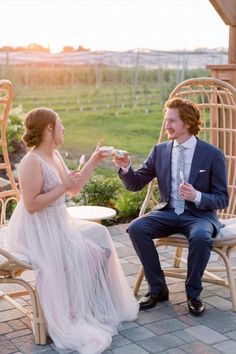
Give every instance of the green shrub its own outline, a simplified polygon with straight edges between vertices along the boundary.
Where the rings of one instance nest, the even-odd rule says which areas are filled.
[[[26,148],[24,144],[21,140],[24,130],[23,115],[22,106],[20,105],[10,110],[7,122],[6,136],[7,146],[8,151],[12,169],[14,169],[15,163],[18,163],[26,153]],[[2,178],[8,178],[5,170],[2,170],[0,174]],[[3,162],[3,152],[1,147],[0,152],[0,162]]]
[[[7,201],[6,210],[6,220],[9,220],[17,204],[17,201],[13,199],[9,199],[8,203]],[[2,214],[2,209],[1,212]]]
[[[90,180],[84,187],[80,194],[72,198],[72,201],[80,205],[93,205],[110,207],[116,209],[117,213],[116,221],[126,219],[127,221],[132,219],[138,216],[141,207],[145,197],[147,190],[146,186],[142,191],[136,192],[130,192],[125,189],[119,177],[105,177],[101,175],[94,175]]]
[[[81,205],[94,205],[110,207],[114,208],[118,193],[121,187],[121,183],[118,177],[113,178],[100,176],[101,175],[94,175],[90,180],[84,187],[78,196],[74,197],[73,201]]]
[[[9,153],[14,152],[18,143],[21,143],[21,139],[24,131],[23,116],[22,104],[10,110],[8,119],[8,123],[6,132],[6,136],[8,145],[8,149]]]
[[[118,212],[118,218],[130,218],[137,217],[138,215],[143,202],[146,194],[147,188],[144,188],[144,189],[138,192],[132,192],[124,190],[121,192],[116,201],[115,206],[115,207]]]

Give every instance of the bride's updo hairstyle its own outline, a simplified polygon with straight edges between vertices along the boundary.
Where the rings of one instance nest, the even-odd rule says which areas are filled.
[[[57,113],[50,109],[43,107],[39,108],[34,109],[28,113],[26,117],[24,122],[25,126],[25,131],[23,136],[22,139],[28,148],[32,147],[36,147],[41,143],[45,127],[50,124],[52,125],[54,131],[56,119],[58,118]]]

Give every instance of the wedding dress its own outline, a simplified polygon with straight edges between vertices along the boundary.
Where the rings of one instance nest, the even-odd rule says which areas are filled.
[[[28,258],[32,265],[35,273],[37,287],[40,300],[46,320],[49,334],[57,347],[64,349],[69,348],[77,351],[81,354],[97,354],[101,353],[110,346],[112,338],[117,332],[122,321],[134,320],[137,316],[138,306],[137,302],[133,296],[125,278],[109,233],[104,226],[92,222],[71,220],[64,203],[65,197],[61,197],[44,209],[31,214],[26,210],[22,198],[18,204],[8,224],[6,242],[6,247],[10,252],[21,254],[24,258]],[[61,181],[57,171],[38,155],[34,154],[40,161],[44,181],[42,193],[47,192],[56,187]]]

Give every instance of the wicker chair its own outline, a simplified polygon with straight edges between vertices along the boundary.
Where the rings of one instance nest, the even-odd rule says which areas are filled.
[[[213,251],[217,253],[223,261],[224,266],[207,267],[203,277],[203,281],[222,285],[229,287],[233,311],[236,311],[236,300],[235,283],[233,275],[233,271],[236,267],[232,267],[230,263],[230,254],[236,245],[236,89],[227,83],[217,79],[212,78],[201,77],[186,80],[179,84],[171,93],[169,98],[176,96],[194,101],[198,106],[201,112],[202,123],[203,121],[200,137],[222,149],[226,157],[228,173],[229,206],[226,209],[218,211],[218,216],[223,222],[225,226],[214,240],[214,244]],[[184,279],[186,278],[186,267],[181,267],[182,262],[186,265],[186,260],[182,255],[183,248],[188,248],[188,242],[185,236],[180,234],[175,234],[167,237],[156,239],[156,247],[163,246],[171,246],[175,247],[175,251],[173,267],[164,269],[165,276]],[[149,185],[147,193],[140,212],[140,216],[144,215],[148,206],[158,203],[155,198],[156,193],[157,181],[154,179]],[[137,294],[141,284],[144,274],[143,267],[140,268],[134,287],[134,293]],[[165,141],[164,123],[161,129],[159,142]],[[226,276],[220,277],[216,272],[223,272]]]
[[[44,317],[38,297],[36,289],[32,287],[30,283],[19,277],[25,270],[32,270],[32,267],[29,261],[23,260],[16,255],[8,253],[7,251],[0,247],[0,284],[18,284],[27,290],[24,291],[14,292],[6,294],[1,291],[0,294],[0,298],[8,301],[12,304],[24,314],[28,316],[33,323],[33,327],[35,338],[35,343],[43,345],[46,344],[46,329]],[[20,197],[20,195],[15,182],[8,154],[6,137],[7,121],[12,98],[13,89],[11,82],[4,80],[0,80],[0,121],[1,131],[0,146],[3,157],[3,161],[0,165],[0,170],[7,173],[10,184],[10,189],[4,190],[0,189],[0,245],[3,245],[5,232],[7,225],[7,215],[13,203],[17,203]],[[17,297],[27,294],[30,294],[32,305],[32,311],[28,311],[12,298]]]

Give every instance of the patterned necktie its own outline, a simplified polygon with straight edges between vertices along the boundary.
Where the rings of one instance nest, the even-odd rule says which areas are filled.
[[[184,149],[185,149],[181,144],[177,145],[178,152],[177,163],[177,174],[176,178],[177,190],[177,198],[175,206],[175,213],[179,215],[183,213],[184,212],[185,202],[179,195],[179,187],[182,182],[183,182],[185,166],[184,155]]]

